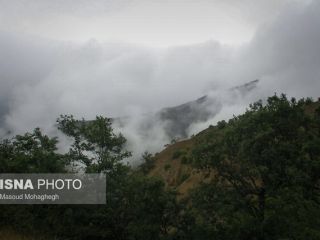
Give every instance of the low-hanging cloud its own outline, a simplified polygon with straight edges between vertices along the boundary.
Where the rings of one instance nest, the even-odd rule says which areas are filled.
[[[72,114],[80,118],[91,119],[100,114],[109,117],[122,117],[128,120],[125,126],[115,125],[117,131],[122,131],[129,141],[129,147],[137,156],[146,150],[154,152],[159,150],[171,140],[165,130],[165,123],[154,117],[162,108],[178,105],[196,99],[205,95],[214,100],[214,104],[210,105],[212,112],[217,111],[207,120],[193,123],[188,130],[189,134],[195,133],[220,120],[242,112],[249,103],[277,92],[286,92],[291,96],[304,97],[309,96],[317,98],[320,85],[320,48],[318,44],[320,40],[320,1],[314,1],[307,5],[291,5],[274,20],[260,27],[251,41],[239,47],[232,47],[212,41],[186,46],[157,49],[123,43],[103,43],[93,40],[80,44],[56,41],[5,32],[0,32],[0,48],[1,52],[0,63],[0,123],[2,136],[9,131],[13,134],[29,131],[38,126],[50,134],[57,134],[53,123],[60,114]],[[256,79],[260,80],[255,89],[244,96],[231,93],[230,89]],[[146,132],[143,127],[151,121],[158,121]]]

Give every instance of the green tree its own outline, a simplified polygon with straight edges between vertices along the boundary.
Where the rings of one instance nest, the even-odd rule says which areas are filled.
[[[67,171],[68,162],[66,157],[62,154],[57,153],[57,138],[52,138],[42,133],[40,129],[36,128],[32,133],[26,133],[23,135],[18,135],[10,139],[5,139],[0,142],[0,173],[63,173]],[[0,212],[1,210],[0,221],[1,226],[6,226],[14,229],[20,232],[27,232],[31,233],[38,232],[44,233],[49,226],[45,225],[48,223],[47,219],[54,216],[53,212],[48,210],[51,208],[47,206],[19,205],[1,205]]]
[[[320,221],[316,216],[320,214],[320,174],[320,138],[319,133],[320,125],[315,115],[311,116],[305,112],[306,101],[287,100],[285,95],[275,96],[269,98],[264,106],[261,101],[253,104],[245,114],[234,118],[222,129],[213,131],[219,132],[220,136],[215,138],[210,137],[203,139],[194,152],[194,157],[199,166],[211,167],[217,176],[211,184],[206,184],[193,193],[193,200],[195,209],[198,213],[198,226],[203,234],[208,234],[214,239],[320,239],[319,225]]]
[[[120,134],[116,135],[113,131],[112,126],[111,119],[106,118],[98,115],[95,120],[91,121],[79,120],[74,119],[72,115],[62,115],[57,119],[58,129],[73,139],[73,143],[71,146],[69,153],[69,157],[71,161],[81,163],[84,165],[87,172],[105,172],[114,170],[118,167],[122,167],[120,161],[125,158],[131,156],[130,152],[124,150],[124,146],[127,140]]]
[[[105,206],[94,206],[82,207],[80,211],[71,208],[69,212],[72,219],[82,219],[81,223],[77,223],[78,229],[74,232],[79,236],[85,236],[89,239],[157,239],[168,234],[168,229],[171,222],[169,216],[174,216],[174,214],[170,215],[176,208],[174,194],[165,191],[163,182],[159,180],[140,175],[127,166],[123,164],[122,160],[132,154],[124,149],[126,140],[121,134],[117,135],[113,132],[111,120],[103,117],[97,117],[94,121],[77,120],[70,116],[66,115],[60,117],[57,121],[60,130],[73,139],[68,156],[71,162],[78,163],[84,165],[86,172],[106,172],[107,180],[106,198],[107,202]]]
[[[148,177],[140,174],[121,161],[131,154],[124,149],[126,140],[121,134],[116,135],[113,131],[110,119],[99,117],[92,121],[78,120],[66,115],[58,118],[58,128],[73,140],[67,154],[57,154],[57,138],[51,138],[45,135],[37,128],[34,132],[16,136],[12,139],[2,140],[0,144],[0,170],[4,173],[62,173],[68,171],[69,164],[76,164],[89,173],[106,173],[107,181],[106,198],[108,202],[104,205],[19,205],[1,206],[0,223],[22,233],[40,234],[45,238],[70,239],[74,240],[89,239],[163,239],[167,237],[177,211],[174,193],[166,191],[161,180]]]
[[[57,148],[57,138],[51,138],[41,132],[39,128],[37,128],[31,133],[27,133],[23,135],[16,135],[12,140],[7,139],[0,141],[0,171],[3,173],[61,173],[66,171],[65,167],[68,163],[66,158],[63,155],[56,152]]]
[[[142,161],[143,161],[141,165],[140,166],[141,171],[145,174],[149,173],[151,169],[152,170],[153,169],[155,165],[155,161],[154,156],[150,153],[146,151],[146,152],[143,153],[142,157]]]

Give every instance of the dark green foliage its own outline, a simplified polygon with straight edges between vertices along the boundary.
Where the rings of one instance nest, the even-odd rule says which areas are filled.
[[[76,120],[71,116],[62,116],[58,120],[58,128],[74,140],[67,154],[60,154],[56,152],[57,139],[43,135],[38,128],[32,133],[28,133],[22,136],[17,136],[11,140],[3,140],[0,144],[0,154],[1,172],[24,173],[47,173],[59,173],[66,172],[69,164],[81,164],[86,172],[105,172],[107,177],[106,205],[20,205],[0,206],[0,224],[12,228],[21,233],[34,233],[59,239],[165,239],[168,235],[169,228],[172,224],[177,211],[177,207],[174,193],[165,190],[163,181],[140,175],[121,162],[125,158],[131,154],[124,150],[125,138],[121,135],[115,135],[112,129],[110,119],[99,117],[92,121]],[[147,158],[151,159],[150,155],[146,154]]]
[[[187,153],[183,150],[180,149],[176,150],[175,150],[172,155],[172,159],[177,159],[186,154]]]
[[[155,164],[155,159],[153,155],[148,152],[144,152],[143,156],[142,154],[142,159],[143,161],[141,165],[140,166],[141,171],[145,174],[149,173],[151,169],[152,170],[154,168]]]
[[[304,112],[306,103],[303,99],[297,102],[293,98],[290,102],[285,95],[269,97],[266,106],[259,102],[251,105],[249,110],[243,115],[233,118],[223,129],[220,136],[205,138],[199,143],[194,153],[198,166],[207,168],[211,166],[217,173],[217,177],[212,183],[204,185],[195,191],[192,198],[197,226],[191,231],[190,235],[199,234],[205,236],[204,239],[320,239],[319,220],[320,212],[320,137],[319,133],[320,125],[316,117],[311,117]]]
[[[185,154],[181,159],[181,163],[184,164],[188,164],[189,163],[189,159]]]
[[[171,165],[170,164],[166,164],[164,167],[165,171],[168,171],[171,167]]]
[[[219,121],[217,124],[217,126],[219,129],[223,129],[227,124],[225,120],[221,120],[223,121]]]
[[[51,138],[41,133],[40,129],[36,128],[33,133],[27,133],[24,135],[18,135],[11,140],[4,140],[0,142],[0,173],[51,173],[64,172],[67,164],[67,160],[63,155],[56,153],[57,148],[56,147],[57,142],[58,142],[56,138]]]
[[[78,161],[84,164],[87,172],[104,172],[112,170],[119,167],[119,162],[124,158],[129,157],[131,153],[123,150],[126,139],[121,134],[115,135],[111,126],[111,120],[98,115],[94,121],[75,120],[72,115],[62,115],[57,121],[59,130],[60,130],[68,136],[73,138],[74,141],[70,149],[68,156],[71,161]]]
[[[182,183],[190,177],[190,174],[188,173],[184,173],[179,176],[178,184],[181,184]]]

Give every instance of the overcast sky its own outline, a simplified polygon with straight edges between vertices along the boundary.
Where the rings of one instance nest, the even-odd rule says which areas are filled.
[[[0,135],[10,130],[17,133],[39,126],[50,132],[58,114],[70,114],[91,119],[99,113],[109,117],[132,115],[136,116],[186,102],[208,94],[221,100],[223,106],[219,116],[195,129],[200,130],[221,119],[230,117],[234,114],[240,114],[250,102],[278,93],[285,92],[290,96],[319,98],[320,80],[320,1],[296,0],[89,0],[0,0]],[[259,78],[258,88],[250,96],[232,101],[226,96],[226,90],[245,83]],[[134,126],[130,134],[134,136]]]
[[[260,25],[273,19],[291,3],[308,2],[308,0],[201,0],[9,0],[0,0],[0,26],[2,30],[7,30],[11,32],[21,32],[54,39],[78,41],[85,41],[92,38],[101,41],[119,41],[145,44],[158,47],[196,43],[212,39],[227,44],[233,44],[237,45],[250,40]]]

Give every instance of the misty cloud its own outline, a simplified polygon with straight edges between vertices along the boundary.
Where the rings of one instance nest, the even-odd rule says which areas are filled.
[[[277,92],[285,92],[292,96],[317,98],[320,85],[320,49],[318,45],[320,41],[320,2],[314,1],[308,4],[288,4],[278,17],[260,25],[251,41],[240,46],[228,46],[212,40],[202,43],[177,47],[161,48],[154,48],[119,42],[107,43],[91,40],[81,44],[46,39],[25,34],[0,31],[0,101],[0,122],[2,135],[11,130],[12,134],[34,129],[38,126],[43,128],[47,133],[57,134],[54,126],[55,120],[60,114],[72,114],[76,116],[91,119],[100,114],[109,117],[121,117],[127,120],[125,126],[115,124],[116,131],[122,131],[129,141],[129,147],[135,151],[136,156],[145,150],[158,151],[171,140],[166,131],[167,124],[154,116],[163,108],[175,106],[194,100],[205,95],[215,103],[207,106],[212,115],[204,121],[196,122],[187,128],[189,135],[197,132],[220,120],[229,118],[244,111],[249,103]],[[259,78],[257,88],[245,95],[231,93],[230,89]],[[149,125],[148,131],[143,130]]]
[[[222,43],[237,44],[249,41],[260,24],[275,18],[287,4],[294,2],[304,3],[309,0],[267,0],[263,1],[249,0],[199,0],[195,1],[189,0],[163,0],[159,1],[141,0],[97,0],[93,1],[83,0],[15,0],[11,1],[0,0],[0,29],[15,32],[21,32],[54,39],[83,42],[92,38],[104,41],[116,41],[140,43],[152,46],[167,46],[191,44],[213,39]]]

